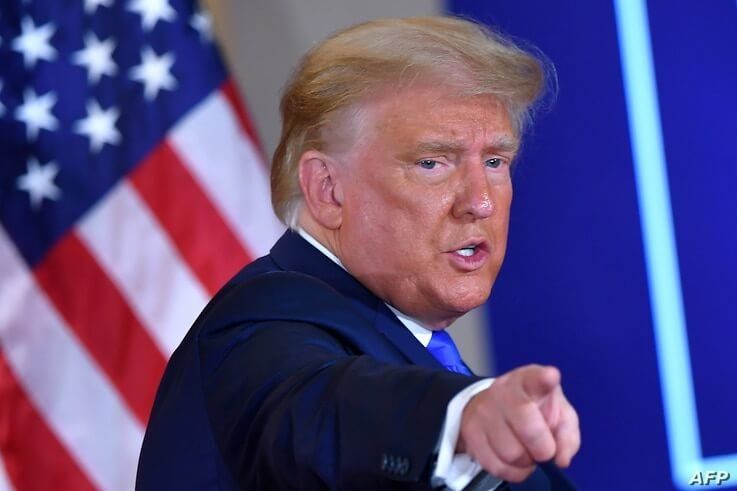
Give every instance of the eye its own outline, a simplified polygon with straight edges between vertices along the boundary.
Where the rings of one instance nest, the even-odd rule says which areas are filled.
[[[503,165],[503,160],[500,158],[493,158],[486,160],[485,165],[488,167],[496,169]]]
[[[434,160],[426,159],[425,159],[418,162],[418,165],[425,169],[431,170],[435,168],[437,166],[438,162]]]

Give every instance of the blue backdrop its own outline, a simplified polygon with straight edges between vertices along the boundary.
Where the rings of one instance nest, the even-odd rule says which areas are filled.
[[[494,354],[499,373],[529,362],[549,363],[562,368],[564,386],[582,419],[583,447],[569,474],[584,490],[649,490],[694,489],[687,483],[697,471],[728,470],[733,477],[720,489],[737,489],[737,366],[732,358],[737,346],[737,225],[737,198],[733,190],[737,182],[737,4],[734,0],[687,1],[643,0],[560,2],[513,0],[487,1],[449,1],[449,10],[489,23],[538,46],[556,65],[560,89],[553,110],[540,116],[526,142],[517,168],[508,255],[489,304]]]

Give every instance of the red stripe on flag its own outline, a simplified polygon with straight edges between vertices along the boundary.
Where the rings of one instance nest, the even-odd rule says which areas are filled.
[[[95,489],[78,465],[51,431],[18,382],[1,350],[0,353],[0,449],[9,479],[17,490],[34,490],[57,489],[83,490]]]
[[[240,124],[244,129],[249,138],[253,144],[258,150],[263,159],[263,163],[267,163],[264,157],[265,153],[261,145],[257,130],[254,125],[242,100],[237,88],[232,79],[228,78],[224,83],[221,88],[222,93],[232,106]]]
[[[210,294],[214,293],[241,268],[252,259],[193,177],[181,162],[178,155],[165,141],[148,156],[130,176],[131,182],[153,212],[174,243],[181,255]]]
[[[145,425],[147,421],[159,381],[163,373],[166,361],[119,291],[76,235],[71,232],[61,240],[34,270],[37,280],[64,319],[97,363],[112,381],[137,418]]]

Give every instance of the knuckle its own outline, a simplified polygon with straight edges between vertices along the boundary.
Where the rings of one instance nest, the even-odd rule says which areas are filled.
[[[494,394],[491,390],[494,386],[492,383],[492,387],[488,388],[472,397],[464,410],[464,414],[469,413],[478,416],[489,403],[489,400],[494,398]]]
[[[515,458],[508,462],[515,467],[526,467],[534,464],[534,461],[526,451],[522,451],[517,454]]]
[[[539,442],[538,442],[534,450],[534,455],[538,461],[544,462],[552,459],[556,454],[556,447],[555,443],[551,440],[545,439]]]
[[[523,443],[529,447],[533,447],[538,446],[543,439],[544,433],[536,428],[530,426],[521,428],[519,434],[521,439]]]
[[[539,428],[531,427],[530,429],[526,429],[523,435],[521,435],[523,442],[527,447],[532,456],[539,461],[545,461],[550,459],[556,454],[556,445],[552,436],[546,428],[541,429]]]
[[[581,444],[581,440],[580,436],[577,432],[571,439],[572,440],[570,446],[570,455],[572,456],[576,454],[580,449]]]
[[[520,404],[516,411],[519,419],[523,422],[531,422],[536,420],[540,414],[540,408],[533,402],[528,401]]]
[[[577,411],[571,407],[570,408],[570,415],[573,426],[574,425],[577,429],[580,425],[580,420]]]
[[[576,425],[571,425],[563,428],[562,432],[560,433],[559,438],[565,445],[568,448],[572,448],[572,453],[576,453],[580,447],[581,441],[581,437],[579,427]]]
[[[506,445],[501,448],[497,451],[499,458],[505,463],[514,464],[522,460],[526,455],[526,453],[522,447],[518,446]]]
[[[531,404],[526,404],[518,410],[516,429],[517,433],[524,442],[534,442],[546,433],[548,429],[541,418],[537,407]]]
[[[568,422],[572,427],[578,427],[580,423],[579,415],[573,406],[569,403],[567,399],[563,396],[562,406],[561,404],[564,420]]]

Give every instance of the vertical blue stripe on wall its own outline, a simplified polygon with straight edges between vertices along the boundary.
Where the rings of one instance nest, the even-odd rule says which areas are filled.
[[[648,278],[661,385],[673,480],[676,486],[684,490],[693,489],[689,482],[696,472],[711,470],[725,471],[737,477],[737,454],[702,458],[697,414],[692,379],[687,328],[685,320],[679,268],[660,116],[647,9],[644,0],[614,0],[622,63],[622,71],[628,110],[628,114]],[[708,487],[718,487],[715,482]]]

